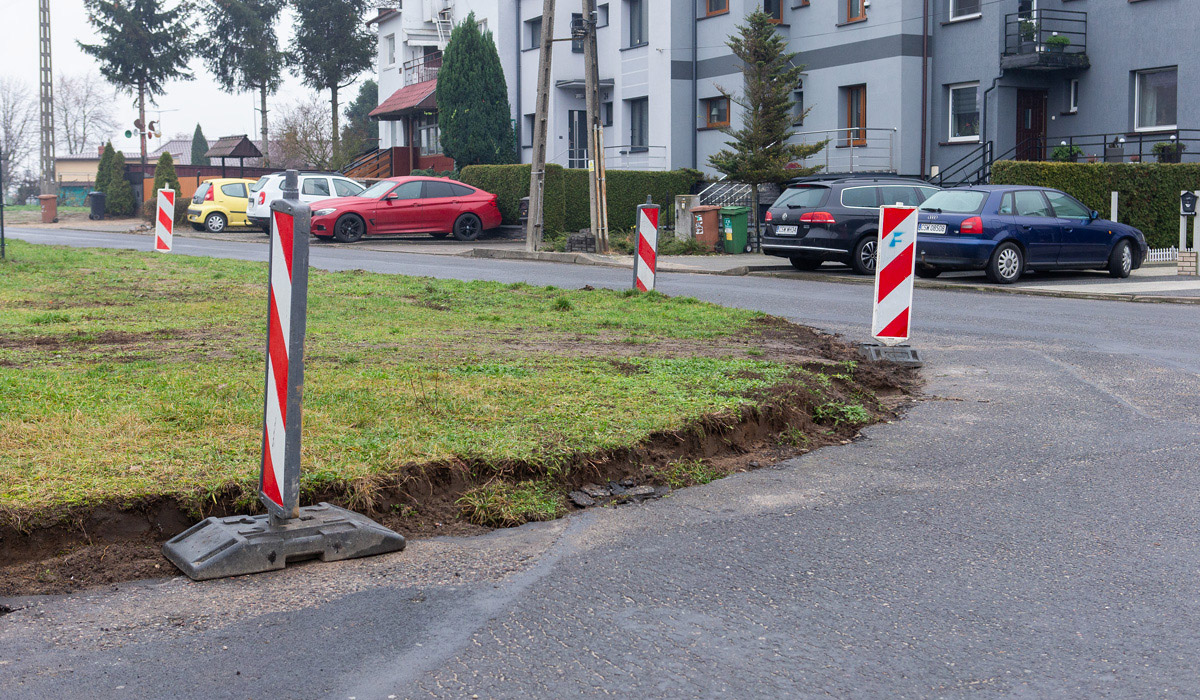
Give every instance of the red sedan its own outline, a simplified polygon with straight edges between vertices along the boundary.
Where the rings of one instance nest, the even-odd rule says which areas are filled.
[[[439,239],[451,233],[460,241],[474,241],[483,231],[500,226],[501,216],[495,195],[459,182],[443,178],[404,176],[379,181],[356,196],[325,199],[313,204],[311,232],[319,238],[333,238],[340,242],[356,242],[365,236],[416,233],[428,233]]]

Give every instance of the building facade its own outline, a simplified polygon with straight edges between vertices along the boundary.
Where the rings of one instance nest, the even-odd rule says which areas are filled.
[[[707,158],[726,146],[722,126],[740,124],[740,108],[724,94],[742,92],[740,64],[725,44],[749,11],[763,9],[773,16],[805,71],[794,91],[796,141],[829,140],[828,148],[805,163],[834,172],[888,172],[958,181],[985,177],[991,159],[1065,157],[1127,162],[1154,158],[1154,144],[1182,143],[1184,160],[1200,157],[1200,99],[1187,89],[1200,67],[1196,37],[1200,35],[1200,13],[1187,12],[1195,0],[874,0],[599,0],[597,34],[606,163],[613,168],[648,169],[695,168],[713,174]],[[459,21],[472,8],[494,34],[506,75],[523,163],[531,159],[543,0],[427,0],[379,19],[381,100],[422,81],[404,76],[406,63],[435,52],[437,8],[449,9]],[[569,167],[587,167],[583,46],[568,40],[554,43],[547,160]],[[410,132],[381,116],[381,144],[422,144],[419,121]],[[568,0],[557,5],[554,36],[567,40],[580,8]],[[430,106],[411,106],[419,94],[397,101],[410,115]]]

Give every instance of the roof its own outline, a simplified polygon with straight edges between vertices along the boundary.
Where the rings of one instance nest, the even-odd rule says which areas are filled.
[[[188,138],[184,139],[173,139],[165,142],[157,148],[151,151],[148,155],[149,160],[156,160],[165,152],[171,154],[175,165],[191,165],[191,153],[192,139]],[[206,144],[211,148],[217,141],[209,139]]]
[[[55,161],[77,161],[98,160],[102,157],[97,154],[93,155],[89,154],[71,154],[67,155],[55,155]]]
[[[258,147],[245,135],[234,135],[220,138],[205,154],[206,157],[229,158],[261,158],[262,154]]]
[[[433,79],[403,87],[396,91],[375,109],[370,112],[369,116],[376,119],[384,119],[420,109],[436,109],[436,103],[434,96],[438,80]]]
[[[392,8],[386,8],[380,7],[378,15],[367,21],[367,26],[377,23],[389,18],[393,15],[398,14],[399,10]]]

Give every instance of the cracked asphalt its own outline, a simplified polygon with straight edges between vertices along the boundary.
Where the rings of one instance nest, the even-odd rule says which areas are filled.
[[[1200,549],[1197,536],[1200,446],[1200,318],[1193,307],[917,289],[913,343],[926,354],[927,395],[900,420],[867,428],[862,439],[641,505],[588,511],[565,519],[476,537],[417,540],[403,553],[200,584],[179,577],[93,590],[70,596],[0,601],[15,610],[0,618],[0,696],[7,698],[407,698],[624,696],[641,697],[1190,697],[1200,690]],[[786,279],[663,274],[660,291],[761,310],[865,341],[870,317],[870,287]],[[313,246],[314,266],[577,286],[628,286],[627,270],[377,253]],[[145,237],[17,230],[15,236],[45,242],[149,248]],[[178,252],[265,260],[265,245],[175,239]]]

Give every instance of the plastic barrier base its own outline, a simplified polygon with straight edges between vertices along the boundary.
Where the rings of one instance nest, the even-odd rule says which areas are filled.
[[[907,345],[887,346],[874,343],[863,343],[858,345],[859,353],[870,361],[889,361],[907,367],[924,367],[924,362],[919,351]]]
[[[404,550],[406,543],[404,537],[359,514],[325,503],[301,508],[299,517],[285,521],[273,520],[270,515],[210,517],[164,543],[163,552],[167,559],[193,580],[205,580],[282,569],[290,562],[316,558],[328,562]]]

